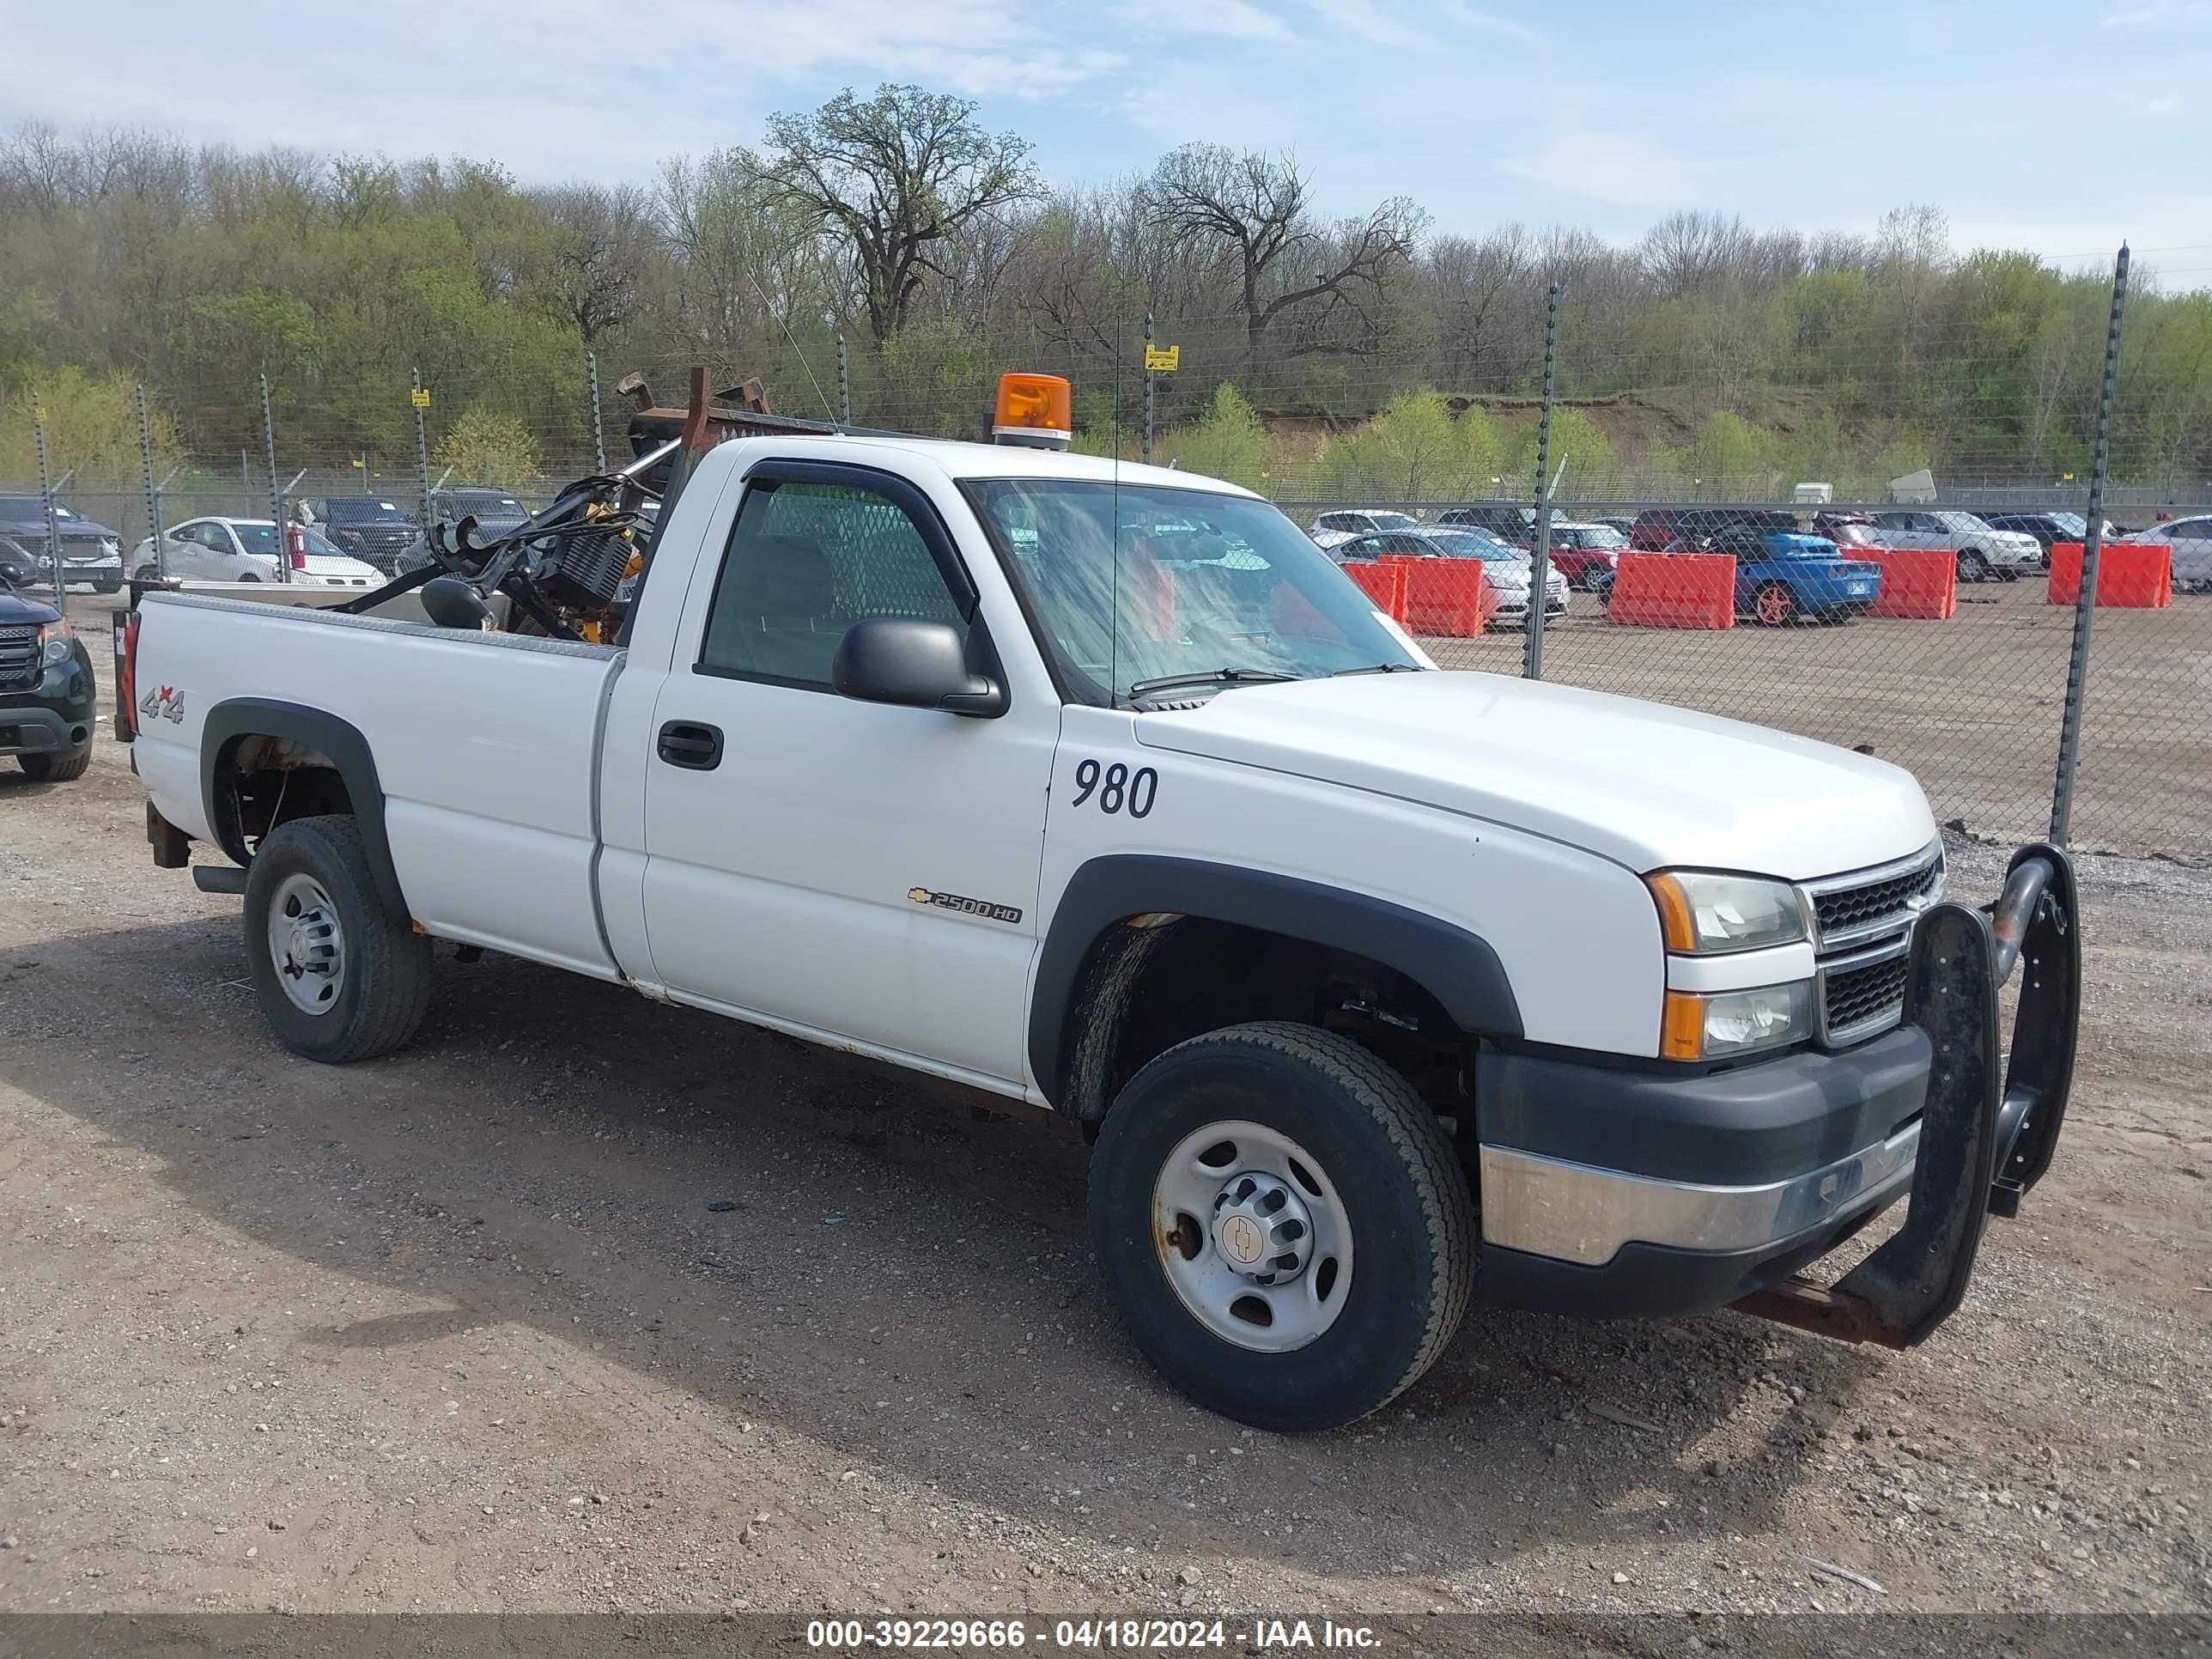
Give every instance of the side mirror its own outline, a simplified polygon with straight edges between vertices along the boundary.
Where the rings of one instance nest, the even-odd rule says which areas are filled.
[[[874,617],[855,622],[843,633],[830,669],[832,685],[840,695],[860,701],[943,710],[988,719],[1004,714],[1009,704],[1005,685],[969,669],[961,634],[949,624],[905,618]]]

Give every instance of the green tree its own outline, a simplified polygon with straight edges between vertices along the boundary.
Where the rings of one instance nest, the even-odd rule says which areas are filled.
[[[1251,404],[1232,381],[1220,382],[1202,418],[1155,437],[1157,459],[1257,490],[1265,489],[1270,456],[1268,434]]]
[[[464,411],[447,429],[436,446],[434,457],[440,466],[451,468],[456,482],[481,485],[497,484],[510,489],[526,489],[542,477],[543,469],[535,440],[527,427],[515,416],[477,405]]]

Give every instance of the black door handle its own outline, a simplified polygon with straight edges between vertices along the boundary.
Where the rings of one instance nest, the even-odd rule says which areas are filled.
[[[723,735],[719,726],[684,721],[669,721],[659,732],[657,750],[659,759],[670,764],[702,771],[715,769],[722,756]]]

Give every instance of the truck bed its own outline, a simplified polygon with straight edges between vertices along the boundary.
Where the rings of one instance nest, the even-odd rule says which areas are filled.
[[[148,593],[140,605],[137,763],[162,816],[198,839],[215,839],[199,752],[210,712],[240,700],[313,703],[360,731],[374,758],[392,856],[410,916],[437,936],[487,945],[605,979],[619,975],[602,936],[592,880],[598,830],[596,785],[602,710],[622,659],[618,648],[185,594]]]

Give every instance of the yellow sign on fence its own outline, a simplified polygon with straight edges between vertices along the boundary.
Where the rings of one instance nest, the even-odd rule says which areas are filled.
[[[428,388],[418,387],[413,389],[410,393],[410,402],[416,409],[428,409],[431,404],[431,393]]]
[[[1147,371],[1174,372],[1179,368],[1180,344],[1164,347],[1146,345],[1145,355],[1145,367]]]

